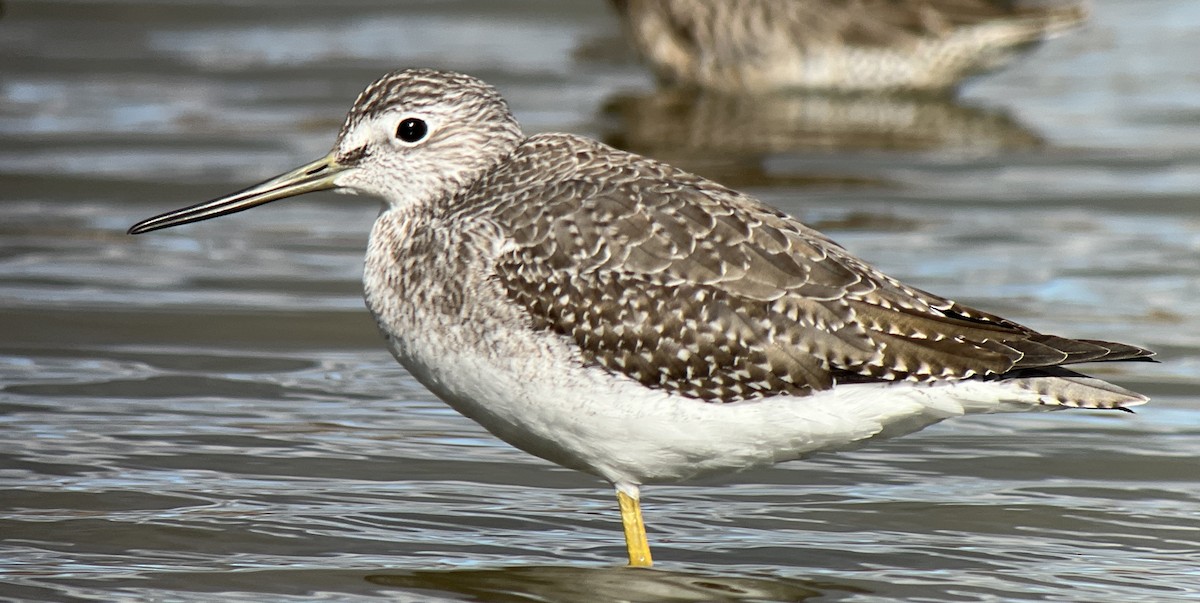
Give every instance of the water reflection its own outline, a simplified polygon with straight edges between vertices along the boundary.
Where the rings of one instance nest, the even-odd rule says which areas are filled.
[[[623,567],[591,568],[560,566],[528,566],[491,569],[456,569],[440,571],[412,571],[392,572],[368,576],[367,580],[374,584],[404,590],[415,589],[469,596],[471,600],[498,603],[519,603],[565,601],[623,601],[633,603],[669,602],[802,601],[820,597],[836,600],[838,594],[863,593],[868,591],[845,585],[766,576],[737,576],[695,572]]]
[[[1003,110],[974,107],[944,96],[783,94],[756,96],[737,96],[666,89],[651,93],[612,96],[602,109],[615,125],[606,135],[606,141],[620,148],[647,155],[714,177],[728,184],[798,184],[796,177],[772,176],[753,168],[767,154],[794,152],[838,153],[872,151],[942,153],[977,156],[1036,149],[1044,145],[1043,139]],[[876,176],[848,174],[816,178],[815,182],[872,183]]]

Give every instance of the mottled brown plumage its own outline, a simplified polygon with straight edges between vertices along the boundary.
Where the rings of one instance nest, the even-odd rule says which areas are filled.
[[[750,197],[666,165],[573,135],[537,135],[519,146],[506,162],[453,202],[448,212],[487,217],[511,239],[515,247],[500,258],[495,271],[508,296],[528,312],[533,325],[571,337],[589,361],[653,387],[704,400],[730,402],[782,394],[804,395],[848,382],[907,380],[922,382],[1001,377],[1017,369],[1037,369],[1080,362],[1142,358],[1151,353],[1128,345],[1054,337],[902,284],[874,269],[817,231]],[[522,178],[523,174],[538,174],[535,187]]]
[[[916,90],[933,91],[951,89],[965,77],[1002,66],[1026,47],[1080,24],[1087,16],[1086,5],[1073,1],[1025,2],[1018,0],[611,0],[635,46],[663,82],[735,92],[759,92],[778,89],[814,89],[844,91]]]

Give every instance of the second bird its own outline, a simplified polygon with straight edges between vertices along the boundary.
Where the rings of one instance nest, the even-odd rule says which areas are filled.
[[[836,92],[945,92],[958,86],[965,78],[1001,67],[1022,51],[1047,38],[1077,26],[1087,18],[1087,5],[1077,2],[1024,2],[1017,0],[611,0],[636,48],[663,83],[734,93],[759,93],[780,90],[802,90]]]

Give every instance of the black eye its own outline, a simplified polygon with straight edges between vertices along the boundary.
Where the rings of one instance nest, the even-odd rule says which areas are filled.
[[[428,131],[428,127],[424,121],[420,119],[410,117],[401,121],[397,128],[396,137],[405,142],[414,143],[424,138]]]

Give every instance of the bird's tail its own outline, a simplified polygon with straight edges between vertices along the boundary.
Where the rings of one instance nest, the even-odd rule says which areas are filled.
[[[991,21],[963,31],[960,35],[971,45],[977,46],[979,51],[975,56],[974,72],[995,69],[1011,61],[1017,54],[1050,38],[1056,37],[1082,25],[1090,15],[1090,2],[1085,0],[1071,3],[1056,3],[1052,6],[1040,6],[1043,2],[1032,2],[1032,6],[1009,19]]]
[[[1052,37],[1076,28],[1089,18],[1091,11],[1091,0],[1083,0],[1065,3],[1056,0],[1043,7],[1048,2],[1034,2],[1022,3],[1029,6],[1030,15],[1026,17],[1032,29],[1040,30],[1042,37]]]
[[[1102,380],[1060,367],[1046,367],[1048,368],[1020,369],[1007,373],[999,377],[1008,384],[1035,394],[1040,404],[1055,407],[1128,410],[1128,407],[1144,404],[1148,401],[1148,397]]]

